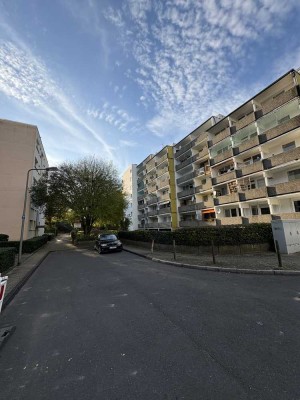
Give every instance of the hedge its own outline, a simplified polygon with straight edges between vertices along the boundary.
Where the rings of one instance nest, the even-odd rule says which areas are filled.
[[[39,236],[23,241],[22,252],[23,253],[31,253],[39,248],[48,241],[48,237],[46,236]],[[9,241],[7,242],[0,242],[0,248],[5,248],[12,247],[16,248],[17,252],[19,249],[19,241]]]
[[[163,244],[172,244],[174,238],[177,245],[195,246],[206,245],[210,245],[213,239],[216,245],[232,245],[249,244],[268,243],[272,246],[273,238],[271,224],[262,223],[260,224],[238,225],[232,225],[216,227],[204,227],[192,229],[182,229],[171,232],[172,231],[157,231],[143,230],[119,232],[119,238],[137,241],[148,242],[154,239],[156,243]]]
[[[88,234],[90,235],[85,235],[83,231],[81,231],[77,232],[77,235],[76,240],[79,241],[93,241],[97,239],[99,234],[114,234],[118,236],[119,232],[112,230],[108,231],[101,231]]]
[[[0,248],[0,273],[4,272],[5,271],[14,266],[15,260],[15,256],[17,252],[16,248],[12,247],[8,247],[10,248]]]
[[[47,232],[49,233],[45,233],[41,236],[46,236],[48,241],[50,241],[55,237],[55,233],[53,233]]]
[[[0,241],[2,241],[7,242],[9,238],[9,236],[5,234],[0,234]]]

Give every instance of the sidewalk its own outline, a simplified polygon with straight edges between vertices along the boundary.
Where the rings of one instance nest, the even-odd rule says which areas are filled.
[[[23,254],[21,260],[21,264],[10,269],[2,274],[3,275],[8,276],[8,280],[4,299],[3,308],[9,303],[25,282],[31,275],[49,253],[53,251],[72,250],[76,248],[71,244],[70,235],[60,235],[53,239],[52,241],[48,242],[43,246],[41,248],[30,254]]]
[[[124,249],[134,253],[140,255],[153,259],[158,259],[162,261],[173,262],[199,267],[216,267],[216,270],[223,268],[229,272],[249,272],[267,271],[272,274],[274,270],[278,270],[278,261],[276,253],[268,252],[245,254],[224,254],[216,255],[216,264],[213,264],[212,255],[208,253],[203,253],[198,255],[190,254],[176,253],[176,260],[174,260],[174,255],[170,251],[154,250],[151,254],[150,247],[150,243],[148,249],[143,247],[124,244]],[[300,273],[300,253],[294,253],[296,254],[282,255],[283,272],[291,271],[295,274]],[[229,271],[229,268],[234,270]]]

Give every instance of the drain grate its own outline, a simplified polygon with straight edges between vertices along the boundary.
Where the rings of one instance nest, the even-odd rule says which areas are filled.
[[[15,330],[15,326],[9,326],[1,328],[0,329],[0,347],[4,344],[7,339],[12,335]]]

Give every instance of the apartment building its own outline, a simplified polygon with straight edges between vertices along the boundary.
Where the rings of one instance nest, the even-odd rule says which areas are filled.
[[[131,223],[130,222],[129,230],[134,230],[138,229],[137,203],[137,174],[136,172],[137,168],[137,164],[131,164],[124,173],[122,177],[122,184],[123,192],[125,193],[128,204],[127,208],[125,211],[125,216],[130,219]]]
[[[176,195],[173,146],[166,146],[155,155],[149,155],[142,163],[137,166],[137,189],[139,229],[166,229],[168,230],[177,228],[177,218]]]
[[[300,76],[297,71],[291,70],[269,86],[214,125],[208,131],[208,142],[214,200],[217,223],[223,225],[262,222],[269,222],[273,219],[293,219],[300,218],[300,121],[299,90]]]
[[[35,126],[22,123],[4,120],[0,120],[0,226],[0,233],[8,234],[11,240],[19,240],[20,236],[21,222],[25,191],[27,171],[32,168],[47,168],[48,164],[38,128]],[[31,203],[29,194],[28,194],[24,233],[24,240],[44,233],[44,216],[39,210],[35,209]],[[30,175],[29,188],[34,180],[41,176],[41,172],[37,171],[32,171]]]
[[[176,178],[177,206],[179,218],[179,227],[195,227],[200,226],[215,225],[215,215],[209,158],[207,138],[207,131],[219,121],[224,116],[212,116],[196,129],[178,143],[174,145],[174,151]]]

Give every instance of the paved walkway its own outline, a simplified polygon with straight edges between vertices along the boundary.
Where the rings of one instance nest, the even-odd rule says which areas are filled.
[[[213,264],[212,255],[207,253],[197,255],[193,254],[189,254],[177,253],[175,262],[204,266],[213,266],[231,268],[261,270],[269,270],[278,269],[278,262],[277,255],[272,252],[261,252],[263,253],[239,254],[224,254],[216,255],[216,264]],[[174,255],[169,251],[155,250],[151,254],[150,247],[150,243],[148,249],[143,247],[125,244],[124,248],[130,251],[146,256],[168,261],[174,261]],[[283,270],[296,270],[300,271],[300,253],[296,253],[289,255],[282,255]]]
[[[23,253],[20,266],[16,266],[5,272],[1,274],[7,276],[8,276],[8,281],[4,301],[4,307],[8,304],[13,295],[17,292],[22,285],[25,280],[31,275],[41,262],[48,254],[50,252],[54,251],[67,250],[71,250],[75,248],[71,243],[69,235],[60,235],[51,241],[46,243],[43,247],[31,254],[24,254]]]

